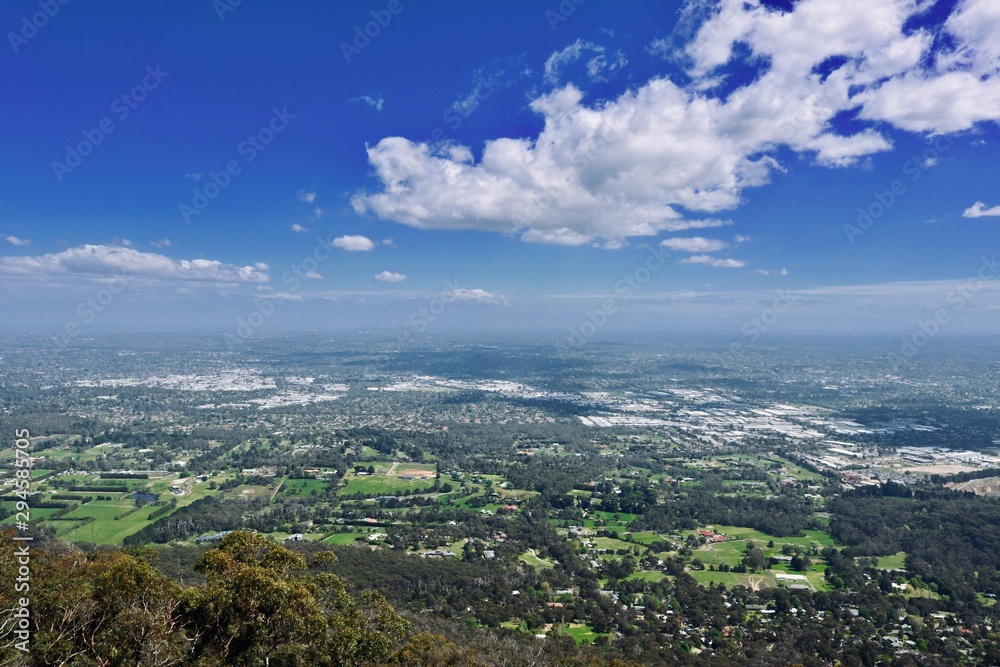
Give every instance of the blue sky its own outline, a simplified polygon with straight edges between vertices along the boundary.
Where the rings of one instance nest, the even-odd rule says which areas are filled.
[[[990,260],[1000,247],[1000,192],[997,187],[1000,104],[1000,8],[988,0],[838,0],[602,3],[595,0],[499,3],[389,1],[279,5],[252,0],[92,4],[38,0],[6,2],[0,13],[0,294],[6,330],[35,330],[71,338],[108,329],[190,329],[259,334],[283,330],[380,326],[428,335],[457,328],[546,329],[568,335],[590,321],[595,334],[636,329],[720,332],[748,344],[762,314],[770,331],[877,331],[906,336],[937,315],[941,331],[995,332],[1000,314],[999,270]]]

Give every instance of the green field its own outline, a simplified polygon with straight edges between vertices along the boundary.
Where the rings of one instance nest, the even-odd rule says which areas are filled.
[[[136,532],[149,523],[149,515],[159,507],[152,505],[147,505],[125,517],[115,521],[115,517],[120,515],[135,507],[134,502],[127,500],[118,501],[93,501],[67,514],[64,518],[81,518],[94,517],[94,521],[88,524],[80,525],[59,521],[59,527],[71,527],[67,532],[59,534],[60,539],[72,542],[84,541],[102,545],[120,544],[123,538]]]
[[[349,476],[347,486],[341,490],[341,495],[360,494],[371,497],[382,495],[394,495],[407,490],[416,491],[429,491],[433,482],[425,480],[403,480],[396,477],[359,477]]]
[[[320,495],[324,493],[329,486],[330,483],[324,480],[312,479],[286,479],[283,485],[281,493],[285,493],[302,497],[306,497],[312,495]]]
[[[538,557],[533,550],[529,550],[522,553],[518,559],[538,569],[547,568],[553,568],[554,564],[547,560]]]
[[[578,645],[587,644],[591,644],[600,635],[594,631],[592,627],[588,625],[577,623],[571,623],[563,628],[563,631],[572,638]]]
[[[770,576],[765,573],[743,573],[723,572],[703,570],[704,571],[688,571],[694,580],[704,586],[721,583],[729,587],[740,585],[753,589],[754,585],[760,588],[767,588],[774,587],[774,583]]]
[[[361,532],[351,532],[347,533],[336,533],[325,538],[321,541],[328,544],[341,545],[347,545],[355,543],[358,537],[366,537],[369,533]]]
[[[897,552],[899,553],[889,556],[879,557],[877,567],[881,569],[895,569],[906,570],[905,566],[906,552]]]

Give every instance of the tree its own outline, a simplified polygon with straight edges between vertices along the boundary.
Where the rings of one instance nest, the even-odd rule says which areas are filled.
[[[190,609],[200,631],[195,643],[195,653],[207,665],[360,665],[383,662],[408,631],[408,625],[376,591],[367,592],[356,600],[349,595],[344,581],[331,573],[299,574],[308,568],[306,559],[260,535],[238,531],[226,535],[217,547],[202,556],[195,567],[208,581],[207,587],[194,596]],[[325,570],[337,561],[331,553],[320,553],[313,564]]]

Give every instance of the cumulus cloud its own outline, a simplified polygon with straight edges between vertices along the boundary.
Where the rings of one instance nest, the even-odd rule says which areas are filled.
[[[346,235],[334,239],[333,246],[352,252],[367,251],[374,249],[375,245],[370,239],[364,236],[356,235]]]
[[[313,191],[307,191],[304,189],[300,189],[298,192],[298,197],[299,201],[307,203],[313,203],[317,197],[317,193]]]
[[[381,96],[376,96],[362,95],[349,100],[350,103],[358,102],[362,102],[373,108],[377,111],[382,111],[384,103],[384,98]]]
[[[728,247],[727,243],[717,240],[700,237],[676,237],[663,240],[660,245],[669,249],[687,252],[698,253],[714,252]]]
[[[777,11],[757,0],[723,0],[716,4],[690,3],[698,17],[686,38],[659,41],[649,48],[658,55],[673,54],[686,67],[686,79],[658,76],[602,103],[588,103],[577,85],[560,85],[566,66],[596,58],[592,72],[605,76],[617,60],[598,45],[580,40],[553,55],[546,61],[544,77],[555,88],[535,98],[529,106],[544,122],[538,136],[490,139],[477,160],[469,147],[415,142],[403,137],[387,137],[367,149],[378,183],[374,191],[359,191],[351,200],[355,211],[423,229],[475,229],[520,235],[524,241],[575,245],[690,229],[697,218],[736,208],[747,190],[765,185],[785,169],[777,158],[789,150],[830,169],[863,164],[869,156],[892,148],[886,129],[937,134],[970,130],[977,122],[1000,119],[1000,40],[1000,5],[986,0],[961,0],[945,24],[911,29],[907,21],[927,9],[927,2],[892,0],[798,0],[791,11]],[[759,67],[758,77],[734,91],[719,87],[735,64]],[[860,129],[844,134],[834,121],[846,114],[855,114]]]
[[[298,223],[293,223],[290,227],[292,231],[299,233],[304,233],[309,231],[309,229]]]
[[[969,218],[992,217],[996,217],[1000,216],[1000,205],[987,208],[985,204],[981,202],[976,202],[975,204],[967,209],[963,213],[963,217]]]
[[[206,259],[176,260],[159,254],[142,252],[129,247],[105,245],[83,245],[59,252],[35,256],[13,257],[0,257],[0,275],[25,278],[106,278],[121,274],[164,281],[175,281],[213,283],[265,283],[270,280],[267,263],[259,263],[244,267]]]
[[[30,240],[17,237],[13,235],[8,235],[3,239],[7,242],[15,246],[22,247],[27,246],[33,244]]]
[[[374,276],[374,280],[381,282],[394,283],[403,282],[409,278],[405,274],[392,272],[385,270]]]
[[[733,259],[722,259],[703,254],[688,257],[680,261],[683,263],[692,264],[702,264],[714,267],[723,268],[741,268],[747,265],[744,261]]]
[[[473,303],[508,306],[510,301],[505,297],[501,295],[491,293],[480,288],[467,289],[465,288],[456,288],[442,292],[441,299],[447,303],[451,302],[462,303]]]

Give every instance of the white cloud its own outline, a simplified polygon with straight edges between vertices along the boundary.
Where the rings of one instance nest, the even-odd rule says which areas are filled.
[[[927,2],[912,0],[799,0],[792,11],[773,11],[756,0],[722,0],[711,11],[687,9],[698,18],[688,36],[673,50],[685,60],[690,81],[656,77],[607,101],[587,104],[577,86],[565,85],[534,99],[529,106],[545,122],[538,136],[487,140],[478,161],[468,147],[431,145],[388,136],[367,150],[379,184],[374,192],[358,192],[351,201],[356,211],[424,229],[475,229],[520,235],[526,241],[580,245],[600,239],[617,240],[691,228],[690,219],[738,207],[747,189],[765,185],[785,169],[776,159],[785,150],[811,157],[827,168],[864,165],[869,156],[893,148],[882,132],[891,128],[935,134],[968,130],[978,121],[1000,119],[1000,46],[1000,9],[986,0],[963,0],[943,28],[955,49],[936,54],[931,28],[902,32],[908,18],[927,10]],[[547,82],[557,85],[566,66],[602,55],[593,72],[605,74],[617,60],[598,45],[580,40],[549,57],[544,70]],[[762,68],[753,82],[726,93],[716,87],[743,50]],[[863,127],[851,135],[840,134],[833,119],[856,110]]]
[[[384,98],[380,96],[375,97],[367,95],[363,95],[348,100],[352,103],[357,102],[363,102],[377,111],[382,111],[384,103]]]
[[[320,218],[325,214],[326,210],[319,207],[314,207],[312,214],[313,219],[316,220]]]
[[[4,239],[9,243],[15,246],[23,247],[31,245],[32,243],[30,240],[17,237],[13,235],[7,235]]]
[[[760,269],[755,271],[756,273],[767,276],[773,276],[771,275],[779,276],[783,277],[789,275],[787,268],[783,268],[779,271],[775,272],[768,270]]]
[[[547,60],[544,66],[544,77],[546,82],[552,85],[557,85],[560,81],[562,69],[584,57],[588,54],[594,54],[586,63],[587,76],[593,81],[603,81],[607,79],[606,74],[612,74],[626,65],[627,60],[621,51],[617,51],[609,58],[605,48],[600,45],[579,39],[571,45],[551,55]]]
[[[348,235],[339,237],[333,240],[333,246],[352,252],[365,251],[371,251],[376,246],[370,239],[364,236],[356,235]]]
[[[722,268],[741,268],[747,265],[744,261],[733,259],[722,259],[703,254],[691,256],[680,261],[683,263],[692,264],[702,264]]]
[[[322,280],[326,278],[324,276],[314,271],[309,271],[305,275],[306,279],[318,280]]]
[[[165,237],[158,241],[150,242],[150,245],[159,249],[174,246],[172,245],[176,245],[167,238]]]
[[[299,201],[307,203],[313,203],[316,199],[317,193],[313,191],[311,192],[304,189],[300,189],[297,194]]]
[[[444,302],[474,303],[509,306],[509,301],[506,297],[488,292],[480,288],[467,289],[465,288],[457,288],[442,292],[441,297]]]
[[[722,241],[700,237],[676,237],[666,239],[660,242],[661,246],[674,250],[696,253],[700,253],[713,252],[727,248],[728,244]]]
[[[142,252],[128,247],[104,245],[83,245],[59,252],[36,256],[12,257],[0,257],[0,275],[28,278],[64,278],[91,277],[98,278],[124,274],[130,276],[160,280],[217,283],[265,283],[269,281],[268,264],[258,263],[251,266],[239,266],[208,259],[176,260],[159,254]]]
[[[290,227],[292,231],[299,233],[303,233],[309,231],[309,229],[298,223],[293,223]]]
[[[983,202],[976,202],[975,204],[967,209],[963,213],[963,217],[969,218],[992,217],[1000,216],[1000,205],[987,208]]]
[[[396,283],[403,282],[409,278],[405,274],[389,272],[390,271],[383,271],[374,276],[374,280],[381,282]]]
[[[203,175],[200,173],[186,173],[185,177],[195,181],[200,181]]]

